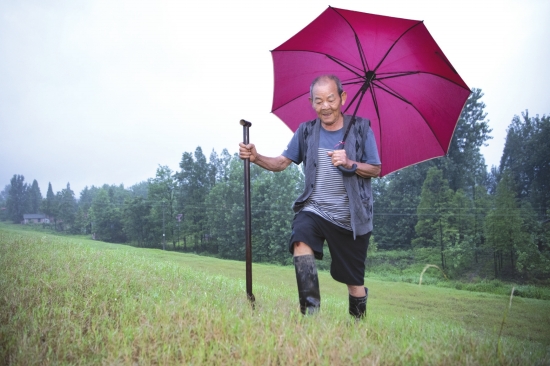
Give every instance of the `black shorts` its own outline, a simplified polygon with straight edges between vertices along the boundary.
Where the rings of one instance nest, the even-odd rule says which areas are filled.
[[[370,237],[371,233],[364,234],[353,239],[353,232],[336,225],[311,212],[305,211],[301,211],[295,215],[292,226],[292,232],[289,244],[289,252],[293,254],[295,242],[302,242],[308,245],[313,251],[316,259],[323,259],[323,246],[326,239],[332,259],[330,272],[332,277],[337,281],[349,285],[364,286],[365,265]]]

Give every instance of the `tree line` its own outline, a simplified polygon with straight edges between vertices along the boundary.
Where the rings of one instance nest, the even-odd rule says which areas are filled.
[[[480,276],[489,274],[497,278],[545,279],[550,277],[550,147],[550,116],[529,116],[528,112],[514,117],[508,128],[504,152],[499,166],[488,168],[479,149],[491,138],[480,89],[473,89],[461,115],[447,155],[400,170],[373,182],[375,216],[372,246],[382,250],[411,250],[417,257],[430,256],[451,276]],[[231,259],[244,260],[244,245],[243,162],[225,149],[219,154],[213,150],[207,159],[199,145],[194,152],[183,152],[178,171],[159,165],[155,177],[129,187],[110,185],[86,187],[77,199],[69,184],[55,195],[50,183],[44,199],[35,179],[29,186],[21,175],[15,175],[0,195],[0,218],[18,223],[24,214],[41,212],[52,218],[51,229],[70,233],[93,235],[96,239],[117,243],[132,243],[137,246],[196,252]],[[269,172],[251,164],[252,228],[254,261],[288,264],[292,261],[287,249],[293,213],[290,207],[304,185],[302,169],[293,165],[279,173]]]

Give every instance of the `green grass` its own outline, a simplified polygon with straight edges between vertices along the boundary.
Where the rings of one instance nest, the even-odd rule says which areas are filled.
[[[186,254],[145,249],[16,230],[0,226],[0,364],[16,365],[103,364],[276,365],[285,364],[419,364],[441,365],[458,364],[489,365],[550,364],[550,301],[514,297],[503,328],[499,352],[497,352],[498,334],[511,297],[413,284],[366,279],[370,292],[367,320],[356,324],[347,316],[347,289],[324,272],[320,273],[322,309],[316,316],[304,317],[299,314],[294,268],[254,264],[253,275],[256,308],[252,311],[246,299],[244,263]]]
[[[377,251],[368,255],[367,268],[367,277],[381,279],[385,281],[402,282],[418,284],[421,272],[427,264],[440,266],[440,260],[438,251],[430,248],[423,248],[414,250],[407,250]],[[502,295],[510,295],[511,288],[515,287],[515,296],[527,298],[550,300],[550,286],[512,283],[490,278],[483,278],[462,274],[463,279],[452,278],[450,273],[443,275],[440,269],[430,268],[423,275],[422,285],[436,286],[468,291],[479,292]]]
[[[387,281],[418,284],[421,272],[427,264],[439,264],[440,256],[437,248],[423,248],[414,250],[375,250],[368,253],[367,270],[367,277]],[[424,285],[451,288],[468,291],[488,293],[502,295],[509,295],[511,288],[515,287],[515,296],[536,299],[550,300],[550,281],[539,281],[537,285],[507,282],[492,278],[485,273],[485,276],[462,274],[463,279],[454,279],[443,276],[439,270],[430,269],[424,274],[422,284]],[[11,230],[49,234],[81,240],[89,239],[89,235],[77,235],[54,231],[50,228],[44,228],[40,225],[16,225],[0,223],[0,227]],[[330,253],[325,245],[325,260],[317,263],[319,271],[330,271]],[[199,255],[214,257],[216,256],[206,252]],[[292,259],[289,255],[287,265],[292,265]],[[172,246],[168,245],[166,249],[172,252]]]

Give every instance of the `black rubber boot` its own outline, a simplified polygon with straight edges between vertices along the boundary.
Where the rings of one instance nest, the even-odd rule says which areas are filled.
[[[365,287],[366,295],[363,297],[355,297],[351,295],[349,295],[349,314],[353,316],[357,319],[361,319],[366,316],[366,312],[368,295],[368,288]]]
[[[303,315],[316,313],[320,308],[320,294],[318,276],[314,255],[294,256],[294,262],[299,295],[300,309]]]

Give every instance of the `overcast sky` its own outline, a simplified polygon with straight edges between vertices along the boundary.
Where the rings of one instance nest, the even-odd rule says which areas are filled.
[[[250,137],[262,154],[279,156],[293,133],[276,116],[270,113],[273,89],[273,69],[270,51],[288,39],[325,10],[328,6],[423,21],[450,61],[470,88],[482,88],[493,138],[482,151],[489,166],[499,164],[508,125],[513,117],[528,109],[531,115],[550,115],[549,68],[550,52],[550,0],[453,0],[443,1],[377,0],[338,1],[331,4],[308,0],[236,1],[100,1],[0,0],[0,191],[15,174],[22,174],[29,184],[36,178],[45,197],[49,181],[57,193],[69,182],[77,197],[85,186],[122,183],[127,187],[153,177],[159,164],[177,170],[183,152],[192,152],[200,145],[207,157],[214,148],[219,154],[225,147],[233,154],[242,138],[241,117],[251,121]]]

